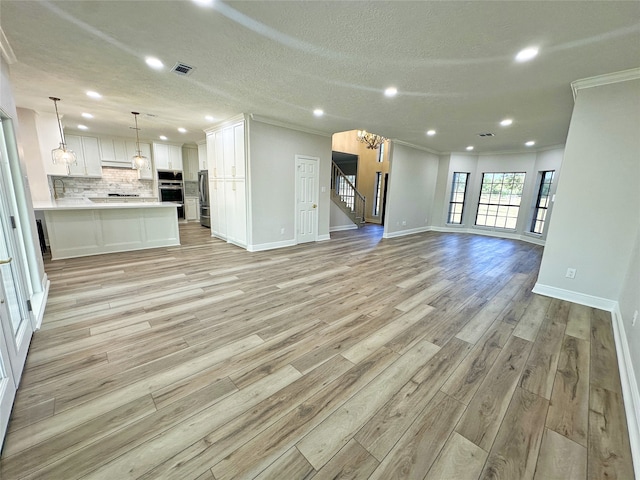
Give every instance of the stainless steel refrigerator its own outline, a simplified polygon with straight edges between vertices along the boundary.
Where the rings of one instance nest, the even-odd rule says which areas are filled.
[[[204,170],[198,172],[199,204],[200,202],[200,219],[201,225],[209,228],[211,227],[210,210],[209,183],[208,185],[208,171]]]

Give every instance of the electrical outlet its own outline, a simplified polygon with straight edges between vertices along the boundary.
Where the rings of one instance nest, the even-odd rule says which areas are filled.
[[[406,222],[404,219],[402,222],[402,226],[406,226]]]
[[[285,228],[283,228],[285,227],[281,228],[280,233],[281,235],[285,233]]]
[[[634,313],[632,321],[632,327],[635,326],[638,318],[639,313],[637,309]]]
[[[573,279],[575,278],[576,273],[576,269],[574,268],[568,268],[566,272],[566,278]]]

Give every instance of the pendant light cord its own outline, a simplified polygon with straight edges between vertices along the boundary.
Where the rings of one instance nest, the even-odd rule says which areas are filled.
[[[57,107],[57,102],[61,99],[54,97],[48,97],[52,100],[53,100],[58,124],[61,140],[62,145],[66,148],[66,145],[60,120],[60,119]]]

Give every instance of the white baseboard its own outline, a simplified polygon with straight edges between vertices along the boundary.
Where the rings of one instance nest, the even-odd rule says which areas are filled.
[[[383,238],[387,239],[420,233],[431,231],[433,227],[427,226],[421,227],[393,232],[389,233],[389,232],[383,234]]]
[[[42,279],[42,292],[34,294],[31,298],[31,302],[33,318],[34,325],[33,326],[34,331],[40,329],[42,322],[45,310],[49,292],[50,286],[50,280],[45,272]]]
[[[350,224],[352,225],[345,225],[330,227],[330,232],[334,232],[350,230],[358,229],[358,227],[354,224]]]
[[[288,247],[296,245],[295,240],[291,239],[283,241],[266,243],[263,244],[249,245],[245,248],[250,252],[255,252],[275,249]]]
[[[330,240],[330,236],[329,234],[326,234],[322,235],[318,235],[317,240],[318,241],[323,241]]]
[[[621,383],[626,416],[629,435],[630,445],[636,478],[640,478],[640,391],[636,379],[623,320],[618,302],[616,302],[612,315],[612,321]]]
[[[504,232],[493,230],[478,228],[459,227],[451,226],[435,226],[430,229],[434,231],[446,233],[464,233],[511,239],[519,240],[538,245],[544,246],[546,241],[534,235],[522,234],[508,232]]]
[[[571,302],[612,312],[616,305],[618,303],[612,300],[572,291],[537,283],[536,283],[532,291],[534,293]]]
[[[633,463],[636,474],[636,478],[640,478],[640,391],[636,379],[623,320],[618,302],[603,298],[540,284],[536,283],[533,292],[539,294],[588,306],[611,312],[615,345],[624,404]]]

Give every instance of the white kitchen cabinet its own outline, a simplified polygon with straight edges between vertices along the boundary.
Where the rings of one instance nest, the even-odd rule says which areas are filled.
[[[102,171],[98,141],[97,137],[92,137],[72,135],[67,135],[65,139],[67,146],[76,153],[77,165],[71,165],[69,169],[69,176],[102,177]]]
[[[247,235],[246,220],[247,216],[246,211],[246,191],[244,179],[231,179],[224,181],[225,185],[224,192],[225,212],[227,227],[227,241],[242,246],[246,246],[246,239]]]
[[[227,235],[226,209],[225,200],[225,189],[224,180],[214,178],[210,180],[210,214],[212,234],[222,239],[227,240]]]
[[[182,146],[178,145],[159,143],[153,142],[153,158],[156,170],[176,170],[180,171],[183,170]]]
[[[126,141],[124,139],[105,137],[101,137],[99,140],[100,158],[103,166],[108,167],[116,167],[121,168],[126,167],[128,163],[130,166],[130,161],[127,157]]]
[[[183,179],[186,181],[197,181],[198,179],[199,162],[198,159],[198,152],[197,148],[189,147],[184,147],[183,150]]]
[[[185,198],[185,216],[187,221],[194,220],[198,220],[198,208],[197,203],[198,203],[196,198]]]
[[[198,156],[199,170],[208,170],[207,153],[207,144],[208,143],[204,142],[198,144],[198,148],[197,150]]]
[[[207,131],[206,151],[210,183],[211,201],[211,222],[213,235],[240,246],[246,246],[247,240],[247,231],[248,205],[246,197],[246,185],[245,174],[246,170],[245,133],[244,119]]]

